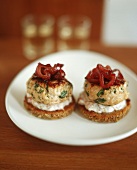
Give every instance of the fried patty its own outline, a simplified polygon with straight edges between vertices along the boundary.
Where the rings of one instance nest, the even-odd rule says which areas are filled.
[[[66,79],[60,80],[56,80],[47,82],[41,79],[37,78],[35,78],[31,77],[27,82],[27,93],[29,97],[32,97],[32,99],[39,103],[48,104],[53,104],[60,103],[67,100],[72,96],[73,88],[72,84],[67,80]]]
[[[127,82],[126,82],[123,84],[118,85],[114,85],[110,87],[107,89],[103,89],[101,86],[94,84],[91,83],[86,80],[85,79],[84,88],[84,89],[87,95],[87,100],[94,102],[100,103],[101,101],[101,99],[103,99],[102,102],[103,100],[103,105],[115,105],[119,103],[124,100],[128,99],[129,94],[127,90]]]

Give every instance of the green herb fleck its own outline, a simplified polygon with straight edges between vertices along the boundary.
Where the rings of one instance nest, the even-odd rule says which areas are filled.
[[[39,92],[37,93],[42,93],[44,90],[41,86],[40,87],[38,83],[35,83],[34,87],[35,91]]]
[[[66,96],[67,92],[68,91],[63,90],[65,91],[62,91],[60,96],[58,97],[60,98],[64,98]]]
[[[116,93],[116,89],[114,87],[114,93]]]
[[[45,90],[42,88],[41,87],[39,91],[37,92],[40,93],[41,93]]]
[[[124,91],[124,90],[121,86],[121,91],[125,92]]]
[[[89,92],[86,91],[87,96],[89,96]]]
[[[34,86],[35,90],[39,87],[39,86],[38,82],[37,84],[36,82]]]
[[[99,98],[93,101],[97,102],[95,103],[104,103],[106,100],[103,98]]]
[[[46,88],[47,92],[49,92],[48,88],[48,84],[46,84]]]
[[[101,89],[97,94],[98,97],[102,96],[104,93],[104,89]]]
[[[85,87],[87,87],[87,84],[85,84]]]

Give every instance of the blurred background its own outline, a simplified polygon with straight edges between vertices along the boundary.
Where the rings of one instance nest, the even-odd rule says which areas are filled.
[[[56,21],[62,15],[70,14],[74,16],[77,15],[85,15],[90,18],[92,22],[91,33],[90,38],[91,42],[99,42],[108,45],[133,46],[137,46],[137,1],[135,0],[78,0],[0,0],[0,39],[11,38],[20,38],[22,35],[21,25],[21,21],[23,17],[29,14],[33,14],[39,16],[47,14],[54,16]],[[55,38],[57,37],[56,28],[55,30]]]
[[[93,23],[92,34],[92,39],[100,40],[102,20],[103,6],[103,0],[95,0],[97,1],[91,0],[80,0],[76,1],[72,0],[11,0],[0,0],[0,36],[1,38],[6,37],[20,37],[21,35],[21,29],[20,24],[21,20],[25,15],[30,14],[41,15],[45,14],[49,14],[53,15],[56,19],[62,15],[67,14],[73,14],[71,15],[79,14],[83,14],[87,15],[92,18]]]
[[[102,28],[102,32],[101,36],[102,42],[110,45],[129,46],[133,46],[137,47],[137,0],[105,0],[104,2],[103,17]]]

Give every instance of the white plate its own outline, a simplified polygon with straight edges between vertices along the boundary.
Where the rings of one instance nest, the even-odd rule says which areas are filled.
[[[14,79],[7,90],[5,102],[7,111],[9,116],[14,123],[21,129],[27,133],[33,136],[44,140],[61,144],[72,145],[95,145],[108,143],[120,140],[125,138],[137,132],[137,106],[136,102],[137,100],[137,96],[135,91],[137,88],[137,78],[135,74],[130,70],[119,62],[99,53],[84,51],[77,50],[71,51],[64,51],[52,54],[35,61],[31,64],[24,68]],[[90,69],[96,66],[96,64],[100,63],[104,65],[109,65],[113,68],[117,68],[120,69],[124,76],[129,82],[129,88],[130,96],[132,107],[127,116],[123,118],[123,119],[116,123],[107,123],[109,124],[101,123],[96,123],[89,120],[83,117],[78,113],[74,112],[69,116],[62,119],[56,120],[43,120],[35,117],[30,114],[24,108],[23,103],[24,97],[26,90],[26,82],[28,79],[34,72],[38,62],[42,62],[44,64],[50,63],[51,64],[60,63],[64,64],[64,69],[66,73],[67,79],[73,83],[74,89],[74,95],[77,100],[79,94],[83,89],[84,78]]]

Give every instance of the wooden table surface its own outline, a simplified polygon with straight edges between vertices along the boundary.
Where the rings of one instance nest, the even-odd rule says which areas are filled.
[[[10,39],[1,39],[0,42],[0,107],[0,169],[11,169],[13,170],[18,169],[29,170],[51,169],[56,170],[67,169],[71,170],[88,169],[120,170],[124,169],[129,170],[133,170],[137,169],[137,133],[125,139],[115,142],[107,144],[102,145],[90,146],[71,146],[61,145],[40,140],[27,134],[18,128],[9,118],[5,108],[5,97],[6,91],[10,83],[16,74],[28,64],[32,62],[28,60],[23,56],[22,52],[21,39]],[[137,48],[131,47],[113,47],[102,45],[96,42],[91,42],[91,50],[99,52],[109,56],[121,62],[127,66],[137,74]]]

